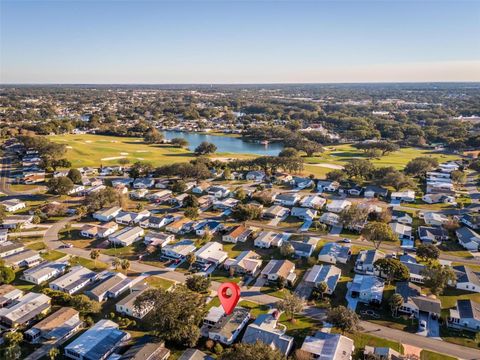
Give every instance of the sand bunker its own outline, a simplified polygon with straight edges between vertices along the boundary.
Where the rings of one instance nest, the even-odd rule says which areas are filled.
[[[135,152],[140,153],[147,153],[151,151],[143,150],[138,150]]]
[[[73,147],[71,146],[66,146],[67,149],[73,149]]]
[[[120,152],[120,155],[127,155],[130,153],[126,152]]]
[[[102,158],[101,161],[105,161],[116,160],[124,158],[126,158],[126,156],[115,156],[117,157],[112,157]]]
[[[140,160],[144,160],[144,158],[138,157],[135,159]]]
[[[345,168],[344,167],[340,165],[331,164],[325,163],[320,163],[316,164],[309,164],[307,165],[321,167],[332,169],[336,169],[340,170]]]

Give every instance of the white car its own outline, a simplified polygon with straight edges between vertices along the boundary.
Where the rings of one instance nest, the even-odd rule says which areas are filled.
[[[427,322],[425,320],[421,320],[419,324],[419,327],[421,331],[426,330],[427,326]]]

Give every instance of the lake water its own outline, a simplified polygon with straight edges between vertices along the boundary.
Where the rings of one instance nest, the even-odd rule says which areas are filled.
[[[271,143],[267,145],[252,142],[248,142],[241,139],[232,137],[215,135],[202,134],[186,132],[172,131],[162,131],[166,139],[179,138],[185,138],[189,143],[189,149],[193,151],[201,142],[206,141],[215,144],[217,147],[217,152],[222,153],[239,153],[252,154],[264,156],[276,156],[283,149],[283,145],[280,143]]]

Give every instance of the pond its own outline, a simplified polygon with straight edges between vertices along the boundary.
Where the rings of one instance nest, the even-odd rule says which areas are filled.
[[[222,153],[232,153],[253,154],[263,156],[276,156],[283,149],[283,145],[280,143],[275,143],[263,144],[245,141],[240,138],[216,135],[202,134],[189,132],[171,131],[162,131],[166,139],[179,138],[183,138],[187,140],[189,144],[189,149],[193,151],[201,142],[206,141],[215,144],[217,147],[217,152]]]

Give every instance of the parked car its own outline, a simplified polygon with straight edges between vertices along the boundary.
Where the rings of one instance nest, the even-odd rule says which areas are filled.
[[[338,242],[345,243],[351,243],[351,240],[346,238],[343,239]]]
[[[421,320],[419,324],[419,327],[421,331],[426,330],[427,326],[427,324],[425,320]]]

